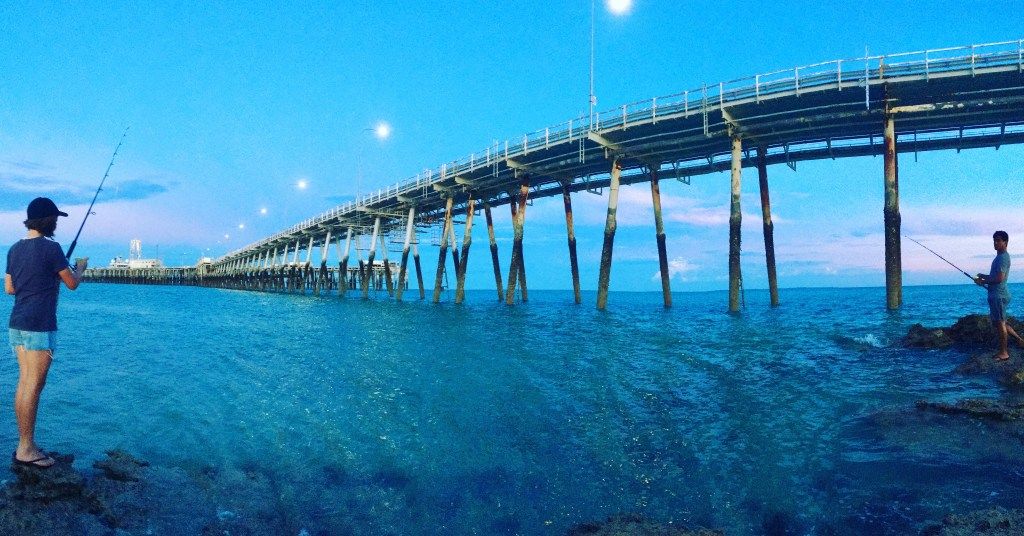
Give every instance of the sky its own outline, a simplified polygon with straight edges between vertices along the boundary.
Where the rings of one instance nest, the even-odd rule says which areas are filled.
[[[62,221],[55,239],[69,245],[126,127],[127,136],[75,250],[97,266],[128,253],[130,239],[142,240],[144,257],[160,257],[169,265],[194,264],[200,256],[218,257],[368,192],[415,177],[416,173],[588,113],[591,2],[558,0],[509,2],[464,1],[220,3],[9,2],[0,9],[0,253],[24,235],[24,208],[35,195],[51,196],[70,217]],[[761,73],[837,59],[1004,41],[1024,39],[1016,2],[693,2],[677,0],[635,0],[626,14],[615,14],[597,0],[594,21],[594,80],[598,111]],[[882,158],[864,157],[769,167],[779,286],[884,286]],[[971,273],[987,270],[992,254],[991,233],[999,228],[1024,241],[1024,146],[900,155],[901,229]],[[689,185],[663,179],[662,198],[673,291],[727,289],[729,174],[695,176]],[[660,285],[650,189],[643,183],[621,188],[611,290],[659,291]],[[571,289],[561,198],[538,199],[527,209],[524,251],[530,289]],[[595,290],[608,198],[583,192],[573,198],[582,288]],[[743,283],[750,289],[767,287],[756,170],[743,170]],[[903,241],[903,284],[970,284],[963,275],[913,243]],[[493,288],[485,228],[475,226],[467,287]],[[512,233],[507,209],[494,211],[503,268],[508,266]],[[425,274],[433,274],[437,252],[426,230],[419,235]],[[380,140],[372,130],[382,121],[392,126],[391,136]],[[391,259],[398,258],[401,244],[392,244]]]

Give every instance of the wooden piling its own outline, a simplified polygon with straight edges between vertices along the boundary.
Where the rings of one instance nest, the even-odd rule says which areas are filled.
[[[616,229],[616,219],[618,192],[620,183],[621,167],[617,157],[613,162],[611,168],[609,188],[609,198],[600,267],[597,297],[597,309],[602,310],[606,309],[614,239]]]
[[[563,200],[567,232],[568,248],[575,303],[580,305],[581,301],[581,294],[577,256],[577,249],[574,228],[570,189],[571,181],[565,179],[562,183]]]
[[[351,227],[348,227],[345,245],[345,249],[339,266],[339,296],[344,296],[349,287],[348,276],[348,266],[351,247],[351,243],[353,231]]]
[[[885,267],[887,308],[891,310],[900,308],[902,302],[901,244],[900,240],[901,218],[899,208],[898,163],[894,119],[891,114],[886,114],[884,129],[885,148],[884,165],[884,210]]]
[[[729,225],[730,229],[729,242],[729,312],[739,312],[740,302],[741,268],[740,263],[741,241],[741,207],[740,203],[742,160],[742,139],[737,135],[733,135],[731,145],[731,196]]]
[[[392,275],[390,268],[390,263],[387,254],[388,249],[387,238],[385,234],[380,234],[380,243],[381,247],[384,277],[386,290],[389,296],[394,296],[394,289]]]
[[[503,292],[503,286],[499,259],[498,254],[498,247],[496,242],[490,204],[485,202],[484,210],[488,232],[489,242],[493,268],[496,286],[498,301],[502,301],[504,297]]]
[[[471,234],[474,216],[475,202],[474,196],[470,194],[466,211],[466,217],[463,241],[460,264],[457,269],[457,286],[455,296],[455,303],[463,303],[465,292],[464,288],[470,247],[472,241]]]
[[[417,281],[420,300],[425,299],[425,288],[421,268],[420,257],[418,251],[418,241],[414,241],[412,247],[415,271],[417,277]]]
[[[668,270],[666,239],[663,222],[658,171],[659,164],[650,165],[650,179],[653,209],[655,220],[657,246],[659,258],[659,265],[663,294],[664,308],[671,308],[672,304],[672,298],[670,286],[670,274]]]
[[[527,298],[525,283],[525,271],[522,266],[523,262],[522,255],[522,244],[524,227],[525,211],[530,185],[529,176],[523,172],[520,176],[520,186],[518,208],[513,207],[513,224],[514,234],[512,254],[509,271],[509,279],[506,291],[506,304],[510,305],[514,303],[514,298],[517,281],[522,287],[521,299],[525,302]],[[516,203],[516,199],[510,199],[510,203]]]
[[[763,229],[766,260],[768,282],[770,294],[770,305],[774,307],[779,305],[779,301],[773,233],[773,223],[771,217],[770,199],[767,179],[766,158],[767,147],[760,144],[757,148],[757,160],[763,224]]]
[[[405,285],[404,283],[407,275],[407,264],[410,251],[410,247],[414,230],[415,212],[415,206],[410,206],[407,220],[406,231],[404,240],[399,272],[395,296],[396,301],[401,301]]]
[[[434,290],[432,301],[435,303],[439,303],[442,290],[442,282],[445,271],[445,267],[449,236],[452,223],[452,213],[454,201],[454,196],[448,196],[446,203],[445,217],[442,230],[436,274]]]
[[[377,240],[380,226],[380,216],[376,217],[371,237],[370,245],[368,254],[367,267],[368,272],[366,277],[362,279],[362,298],[368,298],[370,281],[374,276],[374,262],[376,251]]]

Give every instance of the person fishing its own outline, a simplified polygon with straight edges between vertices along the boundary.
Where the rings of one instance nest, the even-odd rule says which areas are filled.
[[[993,357],[998,361],[1003,361],[1009,359],[1008,346],[1008,336],[1012,335],[1017,343],[1024,348],[1024,341],[1007,322],[1006,310],[1011,297],[1007,285],[1011,262],[1007,251],[1008,241],[1008,233],[1000,230],[993,233],[993,246],[997,253],[992,262],[989,274],[977,274],[974,280],[976,284],[987,288],[991,322],[997,333],[999,341],[999,352]]]
[[[12,456],[12,462],[19,465],[45,468],[53,465],[55,460],[39,448],[35,441],[35,429],[38,406],[56,346],[57,321],[56,312],[60,282],[72,291],[78,288],[88,264],[88,258],[78,259],[73,272],[60,245],[53,238],[59,217],[69,216],[60,210],[50,198],[38,197],[29,203],[24,224],[28,230],[27,236],[10,247],[7,256],[5,279],[5,292],[16,297],[9,321],[9,340],[19,365],[19,378],[16,390],[14,406],[20,440]]]

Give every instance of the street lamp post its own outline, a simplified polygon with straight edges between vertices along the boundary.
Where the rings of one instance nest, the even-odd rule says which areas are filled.
[[[594,110],[597,102],[595,91],[594,75],[595,67],[595,38],[596,0],[591,0],[590,35],[589,105],[589,130],[595,130],[595,114]],[[626,15],[632,6],[632,0],[605,0],[606,9],[614,15]]]

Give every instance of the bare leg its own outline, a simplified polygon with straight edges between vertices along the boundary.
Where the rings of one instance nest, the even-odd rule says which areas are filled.
[[[1013,337],[1016,342],[1022,347],[1024,347],[1024,338],[1017,334],[1017,332],[1012,328],[1008,322],[1005,323],[1008,335]]]
[[[19,433],[19,442],[16,452],[17,460],[30,461],[46,456],[35,443],[34,436],[38,406],[41,393],[45,385],[48,370],[52,360],[52,355],[50,350],[39,351],[25,350],[22,345],[16,349],[20,374],[14,403]],[[48,458],[35,464],[41,466],[53,466],[54,460]]]
[[[998,322],[997,332],[999,337],[999,352],[994,356],[996,360],[1003,360],[1008,359],[1009,355],[1007,346],[1008,342],[1008,329],[1005,320]]]

